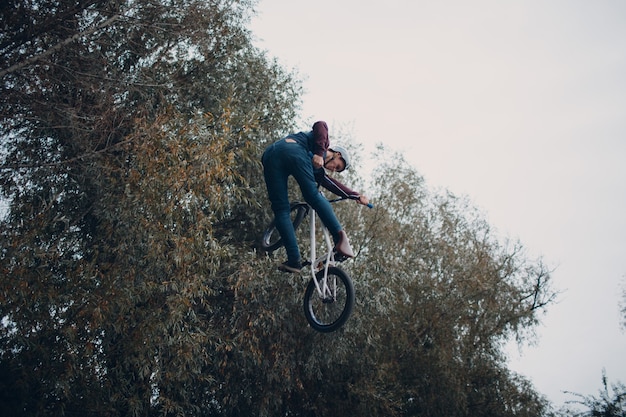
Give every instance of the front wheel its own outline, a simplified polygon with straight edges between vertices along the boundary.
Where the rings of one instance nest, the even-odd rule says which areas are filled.
[[[263,250],[270,253],[283,246],[282,238],[280,236],[275,226],[275,220],[273,220],[264,232],[260,243]],[[306,203],[295,202],[291,204],[290,213],[294,230],[296,230],[308,213],[309,207]]]
[[[319,293],[313,279],[309,283],[306,290],[304,298],[304,313],[308,321],[312,328],[319,332],[327,333],[335,331],[345,323],[349,317],[352,311],[355,299],[355,294],[353,285],[351,280],[347,273],[338,267],[328,267],[327,287],[323,295]],[[324,270],[322,269],[315,275],[321,287],[323,283]]]

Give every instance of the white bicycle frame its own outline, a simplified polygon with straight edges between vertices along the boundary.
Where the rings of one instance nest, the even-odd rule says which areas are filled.
[[[310,221],[310,249],[311,255],[310,262],[312,278],[318,293],[321,298],[326,298],[326,296],[330,296],[335,300],[337,288],[336,283],[331,288],[328,284],[328,268],[335,263],[333,247],[328,229],[322,224],[323,235],[329,251],[316,259],[316,212],[311,206]],[[323,268],[324,270],[324,274],[322,279],[318,281],[316,274]]]

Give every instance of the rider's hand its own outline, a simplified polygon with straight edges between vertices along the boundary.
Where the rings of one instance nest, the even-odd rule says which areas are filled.
[[[323,157],[318,155],[314,155],[312,159],[312,161],[313,167],[317,169],[322,167],[324,163],[324,161]]]
[[[369,201],[368,197],[364,195],[360,195],[357,201],[359,204],[366,205],[370,202]]]

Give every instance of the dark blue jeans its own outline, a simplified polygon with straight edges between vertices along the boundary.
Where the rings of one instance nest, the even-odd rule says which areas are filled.
[[[336,243],[341,226],[329,202],[319,191],[314,176],[312,161],[312,155],[308,150],[298,143],[289,143],[284,138],[268,147],[263,154],[262,161],[264,169],[264,176],[272,209],[274,213],[276,227],[284,243],[289,263],[301,261],[300,253],[290,215],[290,204],[288,196],[288,179],[291,174],[299,185],[304,199],[316,212],[333,237]]]

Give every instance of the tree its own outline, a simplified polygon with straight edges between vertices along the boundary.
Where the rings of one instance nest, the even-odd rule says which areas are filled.
[[[405,415],[488,415],[485,410],[495,406],[495,415],[521,415],[532,404],[540,410],[543,401],[531,395],[525,399],[526,407],[515,407],[524,395],[526,383],[504,369],[503,342],[511,337],[523,338],[538,321],[538,315],[554,297],[549,284],[549,273],[542,263],[528,261],[520,244],[501,244],[492,233],[488,224],[466,200],[447,193],[431,193],[425,186],[422,178],[398,155],[393,155],[380,169],[381,177],[375,183],[385,185],[375,199],[381,220],[367,225],[360,240],[367,243],[360,250],[357,276],[367,276],[360,289],[360,300],[371,300],[363,316],[375,321],[363,326],[374,345],[395,341],[372,351],[372,369],[386,369],[366,379],[373,393],[379,379],[385,378],[388,389]]]
[[[0,189],[10,211],[0,220],[0,384],[16,395],[0,397],[0,409],[7,415],[203,416],[270,415],[312,416],[316,415],[519,416],[543,414],[546,401],[523,379],[507,370],[501,347],[508,338],[526,338],[553,297],[549,273],[541,261],[528,260],[520,243],[501,242],[466,199],[430,191],[416,171],[398,156],[382,160],[372,212],[347,203],[336,207],[359,256],[343,266],[353,275],[357,290],[356,312],[340,332],[323,336],[308,328],[300,307],[306,280],[276,272],[275,261],[255,252],[254,242],[267,220],[268,208],[259,159],[265,144],[293,128],[300,92],[300,81],[252,46],[245,24],[254,4],[247,1],[14,1],[0,5],[4,26],[0,29],[1,131]]]
[[[320,335],[307,328],[299,306],[306,279],[297,283],[274,271],[273,264],[261,259],[248,261],[249,265],[233,275],[234,302],[231,316],[232,346],[224,366],[225,386],[245,394],[229,405],[226,415],[284,415],[307,416],[335,414],[345,415],[426,416],[528,416],[549,415],[549,405],[545,398],[535,392],[527,380],[507,370],[502,346],[509,337],[524,339],[554,295],[549,286],[549,275],[542,263],[527,260],[520,245],[504,246],[491,235],[487,223],[463,200],[450,195],[430,192],[419,175],[399,157],[395,156],[381,167],[385,181],[373,199],[377,207],[371,212],[348,203],[335,206],[337,213],[350,233],[358,258],[344,265],[353,277],[357,293],[357,305],[352,317],[338,333]],[[226,405],[228,397],[218,402]]]
[[[570,393],[579,398],[579,400],[567,402],[572,405],[574,404],[583,406],[588,410],[582,411],[568,407],[561,411],[563,415],[572,415],[578,417],[626,417],[626,386],[619,382],[610,385],[610,391],[605,369],[603,370],[602,377],[602,388],[599,392],[599,398],[592,395],[585,395],[574,393]]]
[[[167,415],[185,410],[188,415],[212,407],[209,392],[215,379],[210,368],[222,345],[210,327],[211,315],[220,310],[234,242],[249,239],[262,213],[255,191],[259,184],[258,155],[263,142],[290,124],[298,102],[299,82],[253,47],[245,27],[250,1],[169,1],[5,2],[0,10],[4,24],[0,38],[2,90],[0,109],[3,147],[0,184],[11,209],[0,225],[3,249],[0,253],[1,289],[0,296],[2,380],[6,386],[20,387],[18,400],[2,403],[15,415],[51,415],[80,413],[84,415]]]

